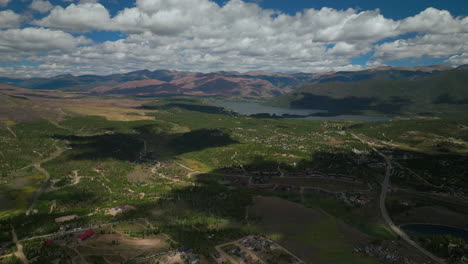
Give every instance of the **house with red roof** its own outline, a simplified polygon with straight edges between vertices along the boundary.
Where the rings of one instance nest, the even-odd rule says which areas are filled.
[[[84,234],[79,235],[79,239],[84,240],[85,240],[94,235],[96,233],[92,230],[88,230],[83,233]]]

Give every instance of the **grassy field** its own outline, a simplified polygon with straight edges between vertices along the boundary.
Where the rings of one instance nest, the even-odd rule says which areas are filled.
[[[377,202],[375,200],[365,207],[359,208],[353,208],[346,205],[342,202],[330,197],[323,196],[315,193],[305,193],[303,203],[306,207],[315,208],[319,208],[331,215],[339,219],[377,240],[382,239],[390,239],[394,237],[392,233],[388,230],[376,212],[378,211]]]
[[[280,241],[285,247],[294,252],[308,263],[374,263],[378,263],[377,261],[356,255],[352,253],[354,247],[368,243],[370,239],[368,236],[360,232],[338,219],[319,210],[304,207],[300,205],[280,199],[271,197],[256,197],[255,203],[250,209],[252,216],[262,218],[258,224],[259,230],[266,233],[268,237]]]
[[[35,191],[39,186],[43,180],[43,175],[34,169],[31,168],[26,170],[14,173],[12,176],[12,180],[7,183],[0,184],[0,219],[14,216],[23,213],[28,208],[30,199],[31,199]]]

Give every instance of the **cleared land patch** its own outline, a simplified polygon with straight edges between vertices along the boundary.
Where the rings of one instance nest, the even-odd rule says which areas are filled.
[[[360,243],[365,244],[369,242],[368,236],[343,223],[339,220],[318,210],[304,207],[304,206],[274,197],[256,197],[255,203],[250,209],[250,215],[262,219],[260,224],[258,224],[258,229],[279,242],[292,252],[305,261],[312,264],[319,263],[328,263],[332,264],[347,263],[357,263],[361,264],[368,263],[379,263],[372,259],[356,255],[352,252],[355,246]]]

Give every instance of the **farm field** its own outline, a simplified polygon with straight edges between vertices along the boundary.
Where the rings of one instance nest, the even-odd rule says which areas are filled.
[[[379,263],[369,258],[358,256],[353,254],[353,248],[370,242],[370,238],[364,234],[356,230],[337,219],[319,210],[304,207],[300,205],[277,198],[271,197],[256,197],[255,202],[250,209],[252,217],[259,217],[264,220],[258,224],[260,229],[273,239],[277,240],[297,254],[308,263],[322,263],[326,261],[330,263]]]

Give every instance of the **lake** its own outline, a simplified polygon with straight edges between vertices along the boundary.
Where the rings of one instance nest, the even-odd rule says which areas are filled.
[[[250,102],[243,102],[221,101],[216,101],[208,103],[215,106],[219,106],[233,111],[239,114],[246,115],[250,115],[262,113],[267,113],[272,115],[275,114],[279,116],[284,114],[305,116],[313,114],[322,113],[326,113],[328,112],[323,110],[303,109],[293,109],[276,107],[261,105],[260,103]]]
[[[348,115],[326,116],[327,110],[311,109],[294,109],[278,107],[268,106],[263,105],[259,103],[253,102],[245,102],[223,101],[213,101],[208,103],[215,106],[216,106],[225,108],[235,112],[242,115],[251,115],[264,113],[277,116],[288,115],[301,116],[303,117],[298,117],[286,118],[289,119],[312,120],[340,120],[363,121],[386,121],[394,119],[389,117],[375,116],[353,115]],[[323,116],[312,116],[318,114]]]
[[[451,235],[457,237],[462,238],[468,241],[468,231],[460,228],[451,227],[447,226],[440,225],[420,224],[410,224],[406,225],[402,225],[401,227],[405,232],[410,233],[424,235]]]

